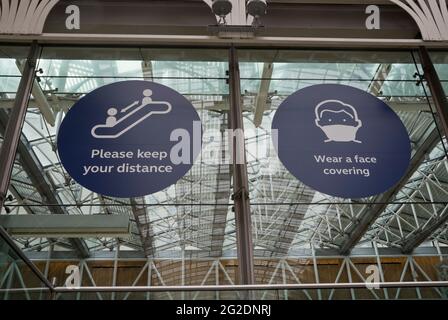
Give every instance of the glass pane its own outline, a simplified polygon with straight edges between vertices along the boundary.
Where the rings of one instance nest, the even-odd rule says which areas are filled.
[[[240,50],[239,55],[241,66],[241,87],[244,103],[245,135],[250,187],[255,255],[265,257],[290,255],[294,253],[315,248],[330,249],[339,254],[350,243],[359,247],[372,247],[373,242],[380,247],[404,249],[420,229],[436,224],[437,218],[446,211],[448,190],[443,179],[448,173],[446,155],[427,93],[428,89],[417,82],[420,65],[415,65],[413,52],[326,51],[262,50]],[[370,93],[387,103],[398,115],[405,126],[412,145],[411,164],[406,175],[392,190],[376,196],[362,199],[343,199],[320,193],[304,184],[291,174],[280,161],[272,143],[272,120],[278,107],[289,95],[302,88],[324,83],[329,84],[345,84]],[[444,241],[446,232],[443,228],[426,240]],[[354,230],[362,235],[361,240],[352,239]],[[364,231],[360,229],[366,216],[368,222]]]
[[[0,236],[0,299],[5,300],[12,299],[14,300],[49,299],[49,290],[25,263],[24,261],[20,259],[4,240]]]
[[[21,76],[21,72],[19,68],[26,58],[28,54],[28,47],[22,46],[0,46],[0,104],[0,150],[3,143],[3,137],[11,109],[12,109],[18,88]]]
[[[448,97],[448,52],[444,51],[433,51],[429,53],[439,77],[441,81],[446,94]]]
[[[227,150],[227,141],[221,137],[228,124],[228,117],[227,50],[157,49],[122,48],[118,49],[44,47],[38,68],[44,71],[40,74],[39,96],[31,100],[23,129],[20,157],[27,159],[26,163],[16,162],[10,189],[15,191],[15,196],[7,205],[12,214],[51,214],[90,215],[125,214],[132,220],[131,237],[122,239],[93,237],[75,240],[86,245],[92,254],[103,251],[117,250],[118,243],[121,251],[133,251],[145,255],[178,258],[185,254],[200,257],[220,256],[225,248],[235,248],[235,230],[233,214],[230,207],[232,190],[229,163],[218,163],[211,161],[212,154],[221,156],[217,149]],[[121,199],[102,196],[85,189],[74,181],[61,165],[56,146],[56,141],[58,129],[67,112],[81,97],[95,89],[110,83],[131,79],[148,80],[163,84],[181,93],[191,102],[201,118],[204,133],[202,150],[191,170],[174,185],[154,194],[134,199]],[[16,239],[25,250],[33,251],[37,245],[43,251],[76,251],[76,242],[67,238],[52,239],[39,237],[24,239]]]
[[[202,49],[63,47],[48,46],[44,48],[39,64],[42,71],[30,101],[9,189],[10,196],[0,214],[17,215],[67,214],[72,215],[128,215],[132,224],[128,237],[78,236],[22,236],[10,231],[17,244],[58,287],[66,286],[68,266],[79,268],[82,287],[107,286],[233,285],[239,282],[233,195],[232,167],[228,162],[228,143],[224,132],[229,126],[228,50]],[[254,276],[257,284],[305,284],[366,283],[372,269],[382,282],[425,281],[447,280],[448,226],[438,222],[445,218],[448,201],[446,151],[436,124],[428,88],[419,79],[418,55],[412,52],[317,50],[239,50],[242,96],[255,258]],[[104,85],[128,79],[150,80],[170,87],[187,97],[199,114],[204,130],[202,150],[192,169],[174,185],[152,195],[132,199],[101,196],[82,187],[74,181],[61,165],[56,146],[57,131],[68,110],[84,95]],[[398,115],[405,126],[412,144],[412,162],[409,174],[389,193],[362,199],[341,199],[317,192],[292,176],[280,161],[272,143],[272,120],[280,104],[296,90],[323,83],[345,84],[372,94],[388,104]],[[352,288],[253,290],[253,299],[437,299],[446,297],[446,288],[427,287],[376,289]],[[40,286],[17,258],[0,243],[0,297],[23,299],[48,299],[47,292],[20,289]],[[216,291],[146,292],[58,292],[55,299],[240,299],[248,295],[242,291]],[[419,233],[431,230],[438,226],[409,256],[402,251]],[[343,255],[341,250],[352,237],[355,229],[359,231],[350,256]],[[437,69],[443,68],[447,56],[437,52]],[[88,250],[89,258],[79,259],[84,244]],[[15,94],[7,93],[2,103],[10,103]],[[371,218],[361,231],[360,224],[366,216]],[[21,76],[13,69],[8,79]]]

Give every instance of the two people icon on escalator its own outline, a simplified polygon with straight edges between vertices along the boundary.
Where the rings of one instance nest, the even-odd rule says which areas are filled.
[[[135,101],[131,104],[120,111],[120,114],[127,114],[117,120],[118,113],[118,109],[114,107],[109,108],[107,111],[107,117],[105,123],[96,125],[91,129],[91,133],[94,138],[103,139],[114,139],[121,136],[154,114],[166,114],[172,111],[172,106],[169,102],[163,101],[153,101],[152,96],[153,93],[151,89],[145,89],[143,92],[143,97],[141,101]]]

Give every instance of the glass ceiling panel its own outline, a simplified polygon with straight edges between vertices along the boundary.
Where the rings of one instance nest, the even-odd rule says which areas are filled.
[[[317,192],[303,184],[290,174],[279,160],[271,140],[271,125],[276,110],[287,96],[298,90],[314,84],[335,83],[350,85],[374,94],[391,106],[402,120],[410,136],[414,155],[431,133],[437,132],[430,106],[422,86],[417,84],[416,77],[417,69],[411,52],[396,53],[370,52],[340,52],[339,56],[331,52],[320,51],[280,52],[257,50],[246,50],[240,52],[242,85],[241,89],[244,100],[245,133],[255,245],[258,249],[257,254],[264,256],[282,256],[293,250],[312,246],[338,249],[346,240],[346,234],[353,225],[353,221],[369,213],[369,206],[356,203],[373,203],[384,199],[385,195],[353,200],[336,198]],[[400,241],[384,239],[384,234],[378,231],[390,227],[381,224],[392,209],[395,213],[400,209],[392,204],[378,214],[378,220],[369,230],[364,240],[376,239],[391,246],[399,246],[415,233],[416,226],[403,229]],[[414,182],[416,178],[414,174],[402,190],[386,201],[405,203],[419,201],[421,208],[431,207],[438,212],[447,208],[446,203],[434,209],[434,202],[448,199],[441,193],[436,199],[435,192],[420,198],[403,196],[403,190],[419,188]],[[254,122],[256,101],[262,81],[268,81],[267,99],[260,126],[256,128]],[[433,154],[440,144],[440,136],[436,135],[431,148],[425,156],[426,158]],[[428,174],[443,174],[434,167],[428,167]],[[421,212],[418,219],[429,221],[429,214]],[[444,154],[435,156],[439,161],[446,162]],[[272,64],[272,75],[268,70],[268,64]],[[370,89],[376,86],[376,91]]]
[[[230,208],[231,182],[229,165],[209,162],[210,153],[220,148],[227,151],[227,143],[224,138],[218,145],[211,139],[217,132],[219,136],[227,126],[228,96],[226,51],[217,50],[101,49],[73,49],[48,47],[44,49],[38,66],[44,70],[40,78],[40,88],[47,101],[44,105],[37,99],[31,99],[23,130],[22,140],[24,148],[20,151],[32,156],[36,168],[42,173],[39,181],[31,181],[32,169],[20,163],[16,164],[18,169],[30,183],[27,189],[21,186],[18,172],[13,177],[10,189],[17,189],[20,193],[9,204],[15,213],[31,213],[34,208],[51,214],[56,203],[41,193],[49,189],[65,214],[128,214],[133,222],[131,238],[121,240],[121,250],[138,250],[152,256],[173,254],[179,258],[181,249],[185,249],[193,256],[221,256],[224,246],[235,248],[234,226],[230,229],[225,227],[234,225]],[[95,194],[77,184],[61,166],[56,148],[56,134],[65,114],[76,101],[86,93],[106,84],[127,79],[152,80],[166,85],[182,93],[192,102],[202,120],[204,132],[204,148],[190,171],[174,185],[162,191],[142,198],[124,199],[106,197]],[[109,250],[117,245],[116,239],[94,238],[84,240],[90,250]],[[29,248],[44,241],[46,248],[50,245],[47,239],[17,239]],[[56,118],[54,127],[43,117],[42,107],[50,107]],[[66,239],[56,239],[60,249],[70,245]]]
[[[430,56],[433,61],[436,70],[445,92],[445,93],[448,98],[448,51],[434,51],[430,52]],[[446,223],[438,230],[433,234],[432,238],[437,239],[444,245],[448,245],[448,223]],[[445,147],[447,144],[445,140]],[[439,146],[440,151],[441,146]]]
[[[14,103],[14,101],[20,80],[21,74],[18,66],[27,56],[29,47],[25,46],[0,46],[0,151],[3,144],[3,137],[9,118],[9,113]],[[10,199],[17,190],[10,189],[6,199]],[[5,214],[12,210],[9,208],[0,208],[0,214]]]
[[[55,117],[55,126],[50,125],[41,112],[47,105],[32,97],[26,117],[18,160],[27,154],[35,163],[16,162],[10,187],[11,196],[1,214],[54,214],[54,204],[59,204],[66,214],[128,214],[132,222],[132,232],[129,238],[120,240],[120,249],[142,251],[149,256],[180,257],[182,248],[190,257],[220,257],[223,251],[235,251],[235,218],[231,206],[232,183],[230,167],[226,164],[209,163],[210,156],[217,150],[229,150],[225,139],[217,139],[228,126],[229,92],[226,72],[228,67],[226,50],[71,48],[46,47],[38,66],[43,69],[40,87]],[[403,121],[411,138],[414,156],[437,131],[430,105],[421,84],[417,85],[417,71],[412,54],[407,52],[256,50],[239,50],[252,217],[256,256],[285,256],[290,252],[312,246],[338,249],[346,239],[345,234],[359,217],[370,212],[366,202],[373,204],[384,196],[353,200],[338,199],[316,192],[293,177],[280,162],[271,142],[271,122],[277,108],[286,97],[297,90],[314,84],[327,83],[347,84],[367,91],[375,83],[380,87],[374,94],[391,106]],[[203,149],[193,168],[176,184],[158,193],[138,199],[120,199],[99,196],[80,186],[71,178],[60,164],[56,148],[56,134],[65,114],[78,99],[92,90],[106,84],[127,79],[146,79],[167,85],[182,93],[192,102],[199,114],[204,126]],[[445,211],[448,176],[445,151],[438,135],[414,172],[379,214],[377,219],[369,228],[359,246],[373,239],[386,246],[399,247],[435,216]],[[69,239],[16,239],[25,250],[47,250],[52,242],[58,250],[74,250]],[[254,127],[255,103],[262,80],[269,80],[266,105],[260,127]],[[117,238],[89,238],[84,240],[91,251],[112,250],[117,247]],[[20,76],[14,56],[0,56],[0,62],[8,66],[0,77]],[[0,87],[3,106],[0,110],[10,110],[13,94]],[[447,225],[432,236],[447,244]],[[436,65],[443,79],[447,59]],[[272,75],[264,69],[269,63],[273,64]],[[52,201],[45,193],[46,189],[56,196]],[[36,169],[41,172],[39,180],[34,173]],[[381,70],[388,70],[382,77]],[[146,209],[138,211],[139,205]]]

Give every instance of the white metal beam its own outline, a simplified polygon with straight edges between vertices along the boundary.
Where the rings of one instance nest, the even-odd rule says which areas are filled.
[[[256,98],[254,116],[254,123],[255,127],[259,127],[261,125],[264,112],[269,110],[267,102],[269,90],[270,85],[273,72],[273,68],[274,64],[273,63],[264,63],[261,78],[260,84],[259,91]]]
[[[12,235],[18,237],[57,237],[80,238],[103,237],[125,237],[129,236],[130,228],[129,216],[121,215],[4,215],[0,217],[0,225]]]
[[[49,125],[53,126],[55,125],[55,116],[53,110],[50,105],[37,80],[34,80],[32,90],[32,94],[34,98],[34,101],[39,109],[42,115]],[[23,64],[24,62],[17,60],[16,61],[17,66],[21,73],[22,73],[23,68]]]

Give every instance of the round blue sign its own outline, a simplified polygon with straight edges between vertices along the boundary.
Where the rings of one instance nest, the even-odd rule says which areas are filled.
[[[359,89],[344,85],[330,84],[322,84],[301,89],[290,96],[281,104],[275,114],[272,124],[272,129],[277,130],[278,142],[274,141],[280,160],[291,173],[305,184],[318,191],[330,195],[343,198],[363,198],[383,193],[396,184],[406,172],[410,162],[411,146],[407,130],[395,112],[386,104],[374,96]]]
[[[57,144],[61,162],[71,177],[84,187],[98,194],[124,198],[144,196],[164,189],[177,181],[188,172],[201,149],[202,131],[199,116],[190,102],[180,94],[172,89],[156,83],[145,81],[122,81],[98,88],[79,100],[68,112],[59,130]]]

